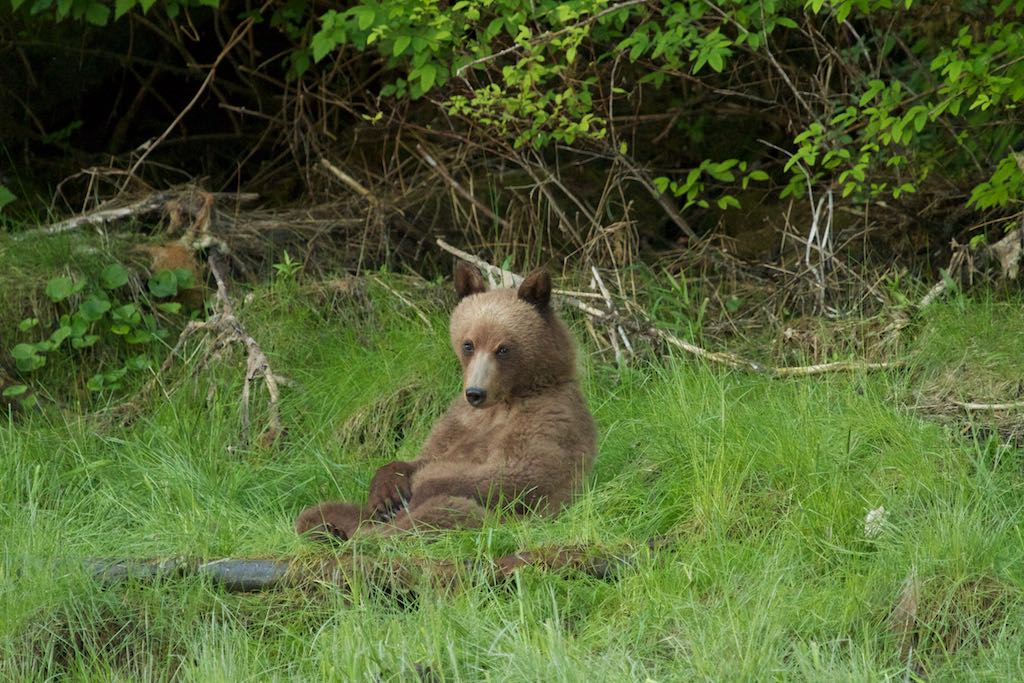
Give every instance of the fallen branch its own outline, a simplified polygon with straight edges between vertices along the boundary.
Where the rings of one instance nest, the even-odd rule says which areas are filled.
[[[711,351],[681,339],[669,332],[653,325],[647,320],[626,320],[615,310],[605,311],[584,303],[562,290],[555,289],[554,293],[566,304],[579,309],[597,322],[606,322],[622,329],[628,324],[631,329],[641,331],[652,337],[658,338],[669,344],[686,352],[717,364],[777,377],[805,376],[832,372],[877,370],[900,367],[902,362],[876,362],[842,361],[808,366],[786,367],[767,367],[732,353]],[[442,249],[494,276],[505,286],[518,286],[523,280],[522,276],[493,265],[473,255],[454,247],[440,238],[435,243]],[[611,294],[603,291],[602,296],[609,298]]]
[[[85,225],[103,225],[146,214],[167,209],[168,205],[181,199],[184,194],[193,192],[192,188],[178,188],[170,190],[155,192],[139,200],[125,205],[99,209],[85,213],[36,229],[16,234],[13,239],[22,240],[33,237],[55,235],[74,230]],[[207,193],[214,198],[228,197],[241,202],[254,201],[260,197],[256,193]]]
[[[228,558],[209,561],[180,558],[145,560],[85,560],[82,567],[93,579],[107,586],[127,581],[150,582],[194,577],[205,578],[229,591],[304,588],[319,584],[326,584],[349,590],[355,585],[370,585],[390,590],[411,591],[426,584],[442,590],[469,584],[474,580],[495,581],[507,580],[526,566],[552,572],[573,571],[601,579],[612,579],[618,570],[632,565],[639,549],[629,548],[607,551],[583,547],[554,547],[519,552],[493,559],[452,561],[417,558],[373,557],[349,553],[325,558],[265,559]],[[656,551],[670,546],[673,539],[659,538],[644,543],[647,551]]]
[[[953,401],[954,404],[968,411],[998,411],[1024,409],[1024,401],[1009,402],[1003,403],[987,403],[967,402]]]
[[[903,366],[903,362],[873,362],[851,361],[839,361],[807,366],[773,368],[768,372],[776,377],[786,377],[807,376],[832,372],[853,371],[884,370]]]
[[[98,210],[80,215],[33,230],[18,234],[14,238],[20,240],[33,236],[58,234],[74,230],[83,225],[102,225],[135,216],[148,213],[162,208],[171,195],[166,192],[161,192],[150,195],[143,199],[124,206]]]
[[[356,180],[333,164],[327,158],[320,158],[320,164],[346,185],[362,197],[372,202],[376,202],[374,195],[366,188]]]
[[[505,230],[511,230],[512,226],[504,219],[496,215],[470,192],[454,179],[445,166],[426,151],[421,144],[416,144],[416,150],[432,170],[443,179],[461,196],[469,202],[490,220],[500,224]]]

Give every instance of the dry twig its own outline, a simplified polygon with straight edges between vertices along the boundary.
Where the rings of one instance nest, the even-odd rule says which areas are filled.
[[[126,187],[128,182],[134,177],[135,173],[151,152],[159,146],[177,126],[195,105],[208,87],[213,83],[217,68],[224,59],[247,34],[249,30],[255,22],[256,13],[245,20],[237,26],[210,68],[206,78],[200,86],[190,102],[185,106],[157,139],[144,144],[142,153],[129,169],[122,190]]]
[[[416,150],[432,170],[443,179],[461,196],[468,201],[489,219],[499,224],[508,231],[513,227],[504,219],[496,215],[470,192],[454,179],[445,166],[433,156],[425,150],[422,145],[416,144]]]
[[[955,405],[959,406],[968,411],[998,411],[1024,409],[1024,401],[1009,402],[1003,403],[986,403],[968,402],[952,401]]]

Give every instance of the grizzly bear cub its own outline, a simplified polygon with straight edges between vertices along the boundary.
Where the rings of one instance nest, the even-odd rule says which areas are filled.
[[[462,366],[464,390],[435,425],[416,461],[395,461],[378,469],[372,479],[366,506],[331,501],[302,511],[296,522],[296,532],[345,540],[357,534],[386,534],[418,527],[452,528],[480,526],[486,509],[511,504],[516,512],[532,511],[553,515],[573,497],[594,462],[596,443],[595,427],[576,378],[575,355],[572,337],[550,305],[551,279],[546,271],[534,270],[517,289],[488,290],[479,272],[463,263],[455,271],[455,288],[460,300],[451,317],[451,342]]]

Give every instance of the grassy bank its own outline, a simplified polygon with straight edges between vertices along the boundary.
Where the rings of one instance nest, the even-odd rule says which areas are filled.
[[[510,586],[475,583],[458,592],[424,590],[404,605],[366,586],[351,593],[330,587],[234,596],[197,579],[101,588],[64,560],[89,557],[314,555],[325,551],[292,535],[291,520],[303,506],[325,498],[362,498],[375,467],[395,458],[410,459],[460,381],[447,343],[444,289],[393,281],[417,310],[374,283],[262,289],[239,312],[291,386],[284,395],[285,442],[275,451],[241,444],[238,429],[239,379],[245,363],[228,362],[160,398],[129,428],[112,427],[103,419],[42,416],[0,426],[0,679],[35,680],[67,675],[69,680],[414,680],[428,671],[444,681],[756,680],[1015,679],[1024,674],[1024,540],[1021,535],[1022,453],[997,439],[962,439],[960,425],[924,419],[906,406],[960,395],[972,378],[996,392],[1024,374],[1019,346],[1024,320],[1019,304],[960,300],[936,305],[920,324],[907,351],[912,366],[899,372],[780,381],[708,368],[685,358],[618,371],[583,351],[585,389],[601,430],[600,456],[590,487],[578,502],[555,521],[526,520],[469,532],[355,544],[361,553],[463,559],[555,544],[633,545],[637,561],[611,581],[525,569]],[[640,550],[646,538],[672,534],[678,541],[655,554]],[[883,506],[888,513],[877,534],[865,534],[865,514]],[[892,626],[900,598],[916,618],[910,631]]]

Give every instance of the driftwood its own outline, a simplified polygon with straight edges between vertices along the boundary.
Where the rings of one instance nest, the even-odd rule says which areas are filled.
[[[143,560],[85,560],[82,565],[87,574],[105,586],[132,580],[144,583],[193,577],[205,578],[229,591],[244,591],[301,588],[324,584],[350,589],[355,585],[369,585],[390,590],[411,591],[424,585],[448,589],[481,580],[485,582],[506,580],[525,567],[554,572],[576,572],[599,579],[612,579],[620,569],[630,567],[644,550],[624,548],[613,551],[578,546],[574,547],[555,547],[519,552],[493,559],[450,561],[425,558],[402,558],[344,554],[335,556],[285,559],[229,558],[207,561],[179,558]],[[673,542],[671,538],[659,538],[645,542],[644,547],[649,553],[669,548]]]
[[[844,361],[796,367],[768,367],[730,352],[711,351],[681,339],[669,332],[653,325],[647,320],[626,319],[611,305],[609,292],[602,286],[602,296],[609,301],[609,309],[604,310],[583,302],[565,290],[554,289],[554,293],[562,302],[583,312],[596,322],[612,324],[617,332],[620,328],[625,339],[625,328],[644,333],[651,338],[657,338],[673,346],[710,362],[774,377],[786,377],[805,376],[835,372],[869,371],[900,367],[900,362],[876,362]],[[435,243],[442,249],[476,266],[505,286],[516,286],[522,282],[523,277],[494,265],[455,247],[438,238]]]

